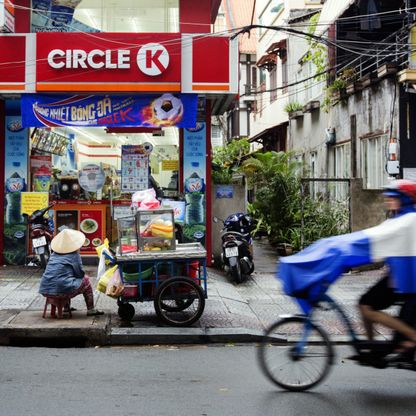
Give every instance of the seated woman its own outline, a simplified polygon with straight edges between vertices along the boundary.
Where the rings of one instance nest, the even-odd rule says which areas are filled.
[[[52,253],[44,273],[41,278],[39,291],[43,296],[66,295],[71,298],[81,294],[84,296],[85,301],[87,308],[87,316],[101,315],[105,313],[94,308],[93,290],[90,282],[83,269],[81,257],[79,251],[85,241],[85,237],[83,233],[72,229],[65,229],[54,237],[51,243]]]

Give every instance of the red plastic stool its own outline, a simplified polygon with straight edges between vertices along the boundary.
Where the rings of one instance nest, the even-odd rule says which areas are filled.
[[[51,311],[50,315],[52,318],[56,318],[56,308],[58,311],[58,318],[61,319],[62,317],[64,307],[67,307],[69,315],[69,317],[72,317],[71,308],[70,304],[71,300],[68,296],[60,295],[50,295],[48,296],[44,295],[46,298],[44,310],[42,317],[45,319],[48,305],[51,305]]]

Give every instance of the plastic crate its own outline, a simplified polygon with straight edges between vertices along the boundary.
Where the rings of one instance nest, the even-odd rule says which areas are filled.
[[[138,285],[124,285],[124,289],[122,295],[123,297],[128,298],[134,298],[138,297]]]

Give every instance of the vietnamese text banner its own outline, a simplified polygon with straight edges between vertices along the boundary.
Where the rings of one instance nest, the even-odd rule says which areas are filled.
[[[63,126],[96,127],[103,126],[110,127],[131,126],[154,127],[166,127],[173,126],[187,128],[192,128],[196,126],[197,103],[198,98],[196,94],[174,94],[166,93],[161,95],[151,94],[146,95],[100,96],[95,95],[87,96],[76,95],[70,96],[58,96],[38,94],[32,94],[22,95],[21,104],[23,127],[56,127]]]

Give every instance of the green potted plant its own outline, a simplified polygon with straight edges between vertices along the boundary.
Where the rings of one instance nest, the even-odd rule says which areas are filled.
[[[250,152],[250,144],[246,138],[243,138],[238,140],[234,140],[230,142],[223,147],[216,148],[213,153],[212,170],[212,179],[214,184],[232,184],[233,176],[244,157]]]
[[[303,106],[303,105],[297,102],[289,102],[285,105],[284,110],[284,111],[288,113],[289,117],[289,119],[291,119],[303,116],[303,110],[302,112]]]
[[[346,80],[340,77],[337,77],[333,82],[327,89],[328,92],[331,98],[332,103],[334,103],[338,102],[344,98],[345,98],[346,94],[346,88],[347,84]]]

